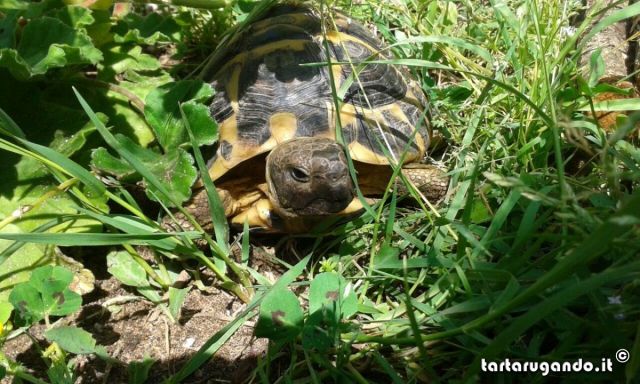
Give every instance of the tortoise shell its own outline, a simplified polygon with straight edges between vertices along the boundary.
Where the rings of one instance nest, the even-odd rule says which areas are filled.
[[[317,11],[305,6],[281,5],[273,8],[261,19],[255,22],[228,43],[212,82],[216,92],[209,111],[219,125],[219,142],[216,154],[209,164],[210,176],[215,180],[240,163],[273,149],[276,145],[295,137],[326,137],[335,140],[338,120],[342,129],[342,136],[353,160],[371,164],[389,164],[388,155],[397,159],[404,153],[404,162],[419,161],[424,156],[429,143],[429,133],[424,110],[426,102],[421,90],[403,70],[387,64],[359,64],[367,60],[386,59],[381,42],[364,27],[343,15],[339,15],[324,24]],[[337,108],[334,96],[334,92],[341,95]],[[330,62],[342,64],[326,65]]]

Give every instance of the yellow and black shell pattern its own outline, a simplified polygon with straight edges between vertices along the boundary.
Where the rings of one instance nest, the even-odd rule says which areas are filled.
[[[426,101],[421,89],[413,81],[409,81],[404,69],[382,63],[359,64],[367,60],[386,59],[381,42],[364,27],[343,15],[338,15],[323,22],[317,11],[309,7],[297,5],[280,5],[274,7],[261,19],[250,25],[241,35],[233,39],[212,79],[216,92],[209,111],[219,125],[219,141],[216,155],[209,164],[210,175],[215,180],[241,162],[271,150],[280,143],[296,137],[336,137],[336,121],[338,116],[344,141],[353,160],[374,164],[388,164],[388,156],[399,158],[402,153],[405,162],[419,161],[424,156],[429,143],[428,121],[425,116]],[[338,108],[333,96],[331,81],[335,84],[335,93],[342,95]],[[357,76],[351,75],[355,69]]]

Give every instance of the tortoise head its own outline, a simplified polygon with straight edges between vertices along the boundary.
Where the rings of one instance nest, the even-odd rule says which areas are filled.
[[[335,214],[343,210],[350,204],[354,197],[354,187],[349,173],[347,160],[342,146],[331,139],[314,137],[293,138],[275,147],[268,156],[266,162],[266,177],[271,201],[279,215],[290,218],[310,216],[321,216]]]

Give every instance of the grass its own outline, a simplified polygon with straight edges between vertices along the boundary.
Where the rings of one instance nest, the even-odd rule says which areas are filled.
[[[567,169],[579,151],[566,142],[564,132],[567,126],[592,126],[601,138],[606,136],[587,116],[575,113],[588,99],[579,87],[578,61],[583,43],[575,44],[596,18],[598,9],[591,9],[575,34],[568,34],[571,19],[579,10],[573,2],[495,2],[490,5],[463,3],[451,10],[452,3],[427,3],[399,2],[386,7],[371,3],[341,4],[343,10],[372,22],[400,58],[390,62],[408,65],[421,77],[436,109],[436,127],[447,137],[450,146],[442,158],[451,171],[449,199],[439,207],[440,220],[429,212],[387,204],[371,221],[345,227],[347,235],[326,247],[314,250],[357,285],[361,305],[370,310],[355,322],[366,333],[352,332],[342,341],[369,345],[346,359],[335,358],[332,362],[349,361],[336,377],[354,374],[349,365],[364,364],[366,352],[386,351],[374,366],[385,379],[461,381],[491,380],[491,373],[481,373],[480,359],[504,358],[529,360],[590,358],[596,361],[622,348],[631,348],[638,336],[634,317],[637,313],[637,256],[640,245],[635,219],[619,227],[619,217],[638,212],[637,167],[625,170],[620,160],[628,155],[610,150],[614,144],[593,147],[600,154],[591,164],[589,175],[574,175]],[[631,7],[616,16],[603,19],[593,31],[637,12]],[[620,380],[633,380],[636,370],[620,365],[613,374]],[[582,380],[584,375],[556,375],[567,380]],[[609,302],[610,297],[623,297],[619,308]],[[394,258],[395,263],[377,262],[376,256]],[[596,202],[605,195],[612,200],[610,205]],[[501,380],[516,381],[523,377],[500,376]],[[569,92],[584,96],[566,100]],[[537,381],[540,376],[529,375],[526,380]],[[358,374],[349,377],[358,382]],[[402,43],[408,36],[411,44]]]
[[[448,196],[437,208],[420,201],[413,204],[394,193],[355,220],[302,239],[286,237],[305,258],[272,286],[244,263],[229,259],[225,226],[218,225],[213,238],[206,236],[213,257],[203,254],[192,244],[190,231],[168,240],[123,191],[109,192],[87,170],[47,148],[27,141],[20,129],[3,115],[4,126],[19,145],[2,140],[2,149],[37,158],[50,167],[62,189],[72,188],[79,201],[91,201],[69,179],[111,195],[107,196],[132,214],[127,220],[89,207],[81,215],[95,218],[124,234],[24,234],[4,239],[64,245],[90,245],[144,242],[165,254],[181,253],[185,259],[195,259],[215,272],[222,286],[247,300],[247,308],[215,336],[168,382],[179,383],[196,370],[248,319],[264,297],[285,287],[310,284],[320,272],[337,272],[349,282],[358,300],[358,313],[339,326],[329,349],[308,348],[302,336],[287,342],[274,342],[253,376],[262,382],[473,382],[478,381],[539,382],[545,379],[541,374],[501,374],[482,372],[482,362],[506,359],[538,362],[613,359],[613,373],[549,373],[557,381],[613,380],[632,383],[640,378],[639,288],[640,266],[640,152],[631,133],[640,116],[622,117],[614,132],[607,132],[588,114],[603,106],[592,100],[603,88],[581,74],[580,60],[586,39],[612,23],[640,14],[638,3],[602,19],[600,6],[584,10],[575,1],[422,2],[409,0],[386,3],[337,1],[331,4],[374,28],[391,48],[395,58],[384,63],[408,66],[432,101],[433,124],[448,144],[438,155],[451,176]],[[112,136],[85,102],[84,107],[104,139],[167,197],[172,194]],[[141,259],[136,258],[162,288],[172,283]],[[590,156],[567,138],[576,131],[588,144]],[[625,364],[614,361],[617,350],[627,349],[633,359]],[[245,229],[241,243],[243,262],[249,256],[249,233]],[[640,105],[636,99],[627,99],[622,107],[635,111]],[[196,150],[197,165],[204,169],[203,156]],[[253,287],[247,278],[251,274],[261,284]],[[571,23],[582,10],[585,21]],[[0,262],[7,258],[7,249],[0,254]]]

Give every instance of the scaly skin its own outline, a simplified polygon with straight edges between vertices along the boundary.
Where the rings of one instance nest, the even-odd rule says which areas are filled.
[[[417,164],[413,163],[405,165],[402,170],[403,175],[414,184],[417,189],[431,202],[435,203],[443,199],[447,191],[449,180],[444,171],[434,166],[425,164]],[[399,182],[397,186],[399,194],[404,194],[408,193],[404,184]]]

